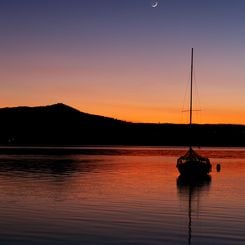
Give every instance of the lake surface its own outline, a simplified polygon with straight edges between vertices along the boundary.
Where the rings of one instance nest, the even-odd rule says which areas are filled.
[[[213,165],[213,171],[210,178],[200,182],[191,187],[180,181],[176,167],[176,159],[185,152],[185,148],[126,147],[91,147],[55,148],[8,148],[0,147],[0,244],[71,244],[104,245],[117,244],[128,245],[193,244],[245,244],[245,148],[204,148],[197,150],[202,154],[209,157]],[[221,162],[221,172],[216,172],[215,165]]]

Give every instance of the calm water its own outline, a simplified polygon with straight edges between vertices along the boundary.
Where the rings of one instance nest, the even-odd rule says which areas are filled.
[[[221,172],[217,173],[214,167],[210,178],[191,187],[180,182],[175,165],[177,157],[184,152],[185,148],[153,148],[127,147],[107,148],[93,147],[78,148],[64,148],[60,150],[56,148],[11,149],[0,148],[0,244],[83,244],[90,245],[130,244],[134,245],[183,244],[245,244],[245,148],[222,149],[218,148],[202,149],[198,152],[210,157],[213,164],[221,163]]]

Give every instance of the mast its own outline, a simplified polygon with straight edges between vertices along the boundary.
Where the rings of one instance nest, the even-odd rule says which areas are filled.
[[[193,49],[192,47],[191,54],[191,77],[190,92],[190,119],[189,123],[190,131],[190,150],[192,147],[192,109],[193,111],[192,106],[193,102],[192,95],[193,75]]]
[[[189,123],[191,128],[192,122],[192,92],[193,76],[193,49],[192,47],[191,56],[191,77],[190,92],[190,121]]]

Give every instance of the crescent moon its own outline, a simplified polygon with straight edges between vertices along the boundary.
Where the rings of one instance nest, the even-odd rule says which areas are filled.
[[[157,1],[152,3],[152,7],[155,8],[158,6],[158,2]]]

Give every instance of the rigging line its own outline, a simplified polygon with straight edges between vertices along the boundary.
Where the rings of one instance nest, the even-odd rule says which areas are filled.
[[[196,96],[197,108],[200,108],[194,111],[198,111],[201,113],[198,113],[199,118],[198,122],[199,121],[200,124],[202,121],[202,109],[201,102],[200,98],[199,93],[197,82],[196,69],[195,70],[196,65],[195,65],[193,70],[193,74],[194,88],[194,93]]]
[[[189,91],[190,85],[191,74],[190,73],[186,73],[189,75],[187,75],[186,84],[184,96],[181,109],[181,112],[186,112],[188,111],[189,113],[189,109],[185,109],[185,106],[186,108],[189,102],[187,99],[188,96],[187,95]],[[183,113],[181,113],[181,122],[185,122],[183,121],[188,120],[184,118]]]

